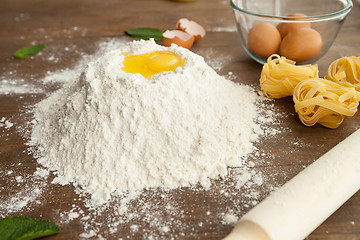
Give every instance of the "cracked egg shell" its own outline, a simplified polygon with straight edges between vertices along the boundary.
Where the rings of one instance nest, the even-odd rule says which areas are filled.
[[[189,49],[191,48],[194,42],[195,37],[185,32],[178,30],[168,30],[163,33],[163,40],[164,46],[169,47],[173,43],[179,46]]]
[[[206,33],[204,28],[199,24],[193,21],[189,20],[185,18],[179,19],[176,25],[176,29],[179,30],[183,31],[193,36],[194,36],[195,40],[196,41],[205,36]]]

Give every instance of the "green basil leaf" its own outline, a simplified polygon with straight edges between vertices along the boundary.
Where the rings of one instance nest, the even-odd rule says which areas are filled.
[[[38,238],[52,235],[60,232],[60,228],[52,222],[45,220],[39,220],[31,218],[25,217],[8,217],[0,220],[0,240],[30,240]]]
[[[41,51],[45,48],[45,45],[43,44],[37,44],[39,45],[34,45],[25,47],[17,50],[13,55],[16,58],[22,59],[27,57],[31,55],[33,55]]]
[[[133,37],[140,38],[140,39],[149,40],[150,38],[154,38],[155,41],[162,41],[163,38],[162,35],[164,32],[163,30],[154,28],[136,28],[134,29],[129,29],[125,30],[125,33]]]

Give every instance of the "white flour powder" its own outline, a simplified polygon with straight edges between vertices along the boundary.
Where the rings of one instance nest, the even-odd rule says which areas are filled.
[[[38,161],[46,167],[57,172],[58,176],[53,182],[65,184],[72,182],[79,184],[86,193],[90,193],[94,204],[101,204],[110,199],[110,194],[119,194],[131,190],[160,187],[171,188],[200,184],[207,189],[212,179],[227,175],[227,166],[236,167],[241,165],[240,158],[253,151],[253,143],[257,138],[258,125],[254,123],[257,113],[255,102],[258,96],[248,87],[239,85],[220,76],[204,62],[203,58],[187,50],[174,46],[168,48],[187,60],[184,68],[177,68],[175,72],[165,72],[156,76],[150,81],[137,74],[127,73],[121,70],[123,58],[121,52],[129,52],[135,54],[168,49],[149,41],[133,41],[126,48],[113,51],[88,64],[85,70],[77,80],[54,93],[37,105],[35,113],[36,122],[32,135],[32,144],[38,146],[40,156]]]
[[[251,137],[246,132],[242,133],[243,139],[239,141],[239,146],[247,146],[252,151],[252,140],[259,136],[255,146],[260,147],[244,157],[239,168],[228,168],[227,176],[219,180],[213,180],[210,188],[205,191],[197,185],[186,188],[171,189],[162,187],[150,190],[143,190],[121,193],[123,187],[129,187],[126,183],[116,182],[116,196],[102,206],[92,205],[88,197],[76,182],[79,177],[73,179],[75,190],[74,198],[65,199],[46,216],[64,229],[70,229],[78,239],[133,239],[141,237],[145,239],[182,239],[185,235],[194,236],[201,232],[220,232],[223,224],[233,225],[242,214],[247,211],[272,190],[279,186],[278,179],[287,179],[283,171],[272,172],[264,166],[271,164],[275,157],[272,152],[261,147],[269,141],[274,141],[274,135],[290,132],[282,124],[285,117],[281,110],[277,108],[273,101],[252,94],[250,89],[234,84],[229,84],[248,98],[238,95],[232,98],[236,101],[228,104],[229,111],[238,112],[239,108],[233,107],[235,102],[242,101],[249,108],[243,110],[242,114],[248,114],[248,121],[255,131]],[[89,81],[84,79],[78,80],[80,74],[88,63],[115,49],[124,49],[129,41],[125,38],[104,39],[90,47],[94,52],[90,54],[81,50],[78,45],[49,45],[48,50],[35,56],[49,62],[63,62],[64,54],[71,50],[73,55],[79,57],[79,62],[65,65],[71,67],[61,69],[57,68],[47,72],[45,77],[34,78],[30,73],[22,75],[17,64],[11,65],[5,69],[4,76],[0,76],[0,86],[5,86],[0,95],[18,94],[17,100],[24,102],[25,110],[17,115],[0,117],[0,135],[6,141],[12,142],[18,133],[27,141],[31,132],[30,121],[34,124],[36,129],[48,119],[50,124],[57,127],[52,132],[58,135],[52,139],[59,139],[65,135],[66,128],[61,128],[54,123],[53,113],[58,112],[58,118],[69,118],[70,114],[64,114],[64,102],[77,102],[67,100],[71,94],[80,93],[80,81]],[[19,152],[15,161],[0,170],[0,178],[5,182],[0,188],[0,217],[15,215],[32,215],[43,217],[47,199],[51,199],[62,191],[72,191],[70,186],[61,187],[57,186],[59,182],[66,183],[72,182],[61,173],[53,182],[54,174],[48,169],[38,165],[29,172],[29,159],[24,151],[23,156]],[[53,100],[60,99],[61,105],[55,105],[58,110],[48,110],[56,104],[47,100],[35,109],[37,113],[37,121],[31,121],[34,108],[21,98],[22,93],[28,95],[40,92],[48,95],[55,89],[74,82],[72,88],[69,86],[49,98]],[[224,67],[228,68],[233,62],[233,58],[218,51],[200,48],[197,53],[205,57],[208,64],[217,71],[224,72]],[[57,166],[49,160],[42,142],[48,142],[46,146],[50,148],[50,130],[46,125],[44,134],[33,135],[33,142],[43,155],[43,161],[53,169],[64,169],[63,159],[59,157]],[[73,167],[82,168],[86,164],[75,161],[90,159],[79,156],[85,152],[74,153],[73,162],[68,167],[69,177]],[[193,82],[194,91],[209,92],[208,79],[198,79],[199,83]],[[218,103],[211,99],[201,96],[212,104],[214,111],[222,113],[227,110],[217,108],[229,100],[220,99]],[[78,173],[90,179],[91,171],[95,176],[97,172],[90,166],[87,173],[80,171]],[[212,91],[227,91],[228,81],[222,79],[221,87]],[[240,74],[228,72],[225,78],[239,80]],[[303,144],[292,141],[293,151],[303,149]],[[193,106],[189,106],[187,111],[183,108],[173,109],[174,113],[190,112]],[[159,81],[168,81],[163,78],[154,80],[149,87],[159,87]],[[139,53],[147,48],[134,45],[130,48]],[[204,108],[200,114],[209,114],[210,109],[203,107],[198,100],[199,108]],[[133,84],[137,89],[129,88],[138,92],[140,80],[135,80]],[[174,104],[172,99],[161,93],[168,101],[162,105]],[[82,229],[74,233],[73,224],[80,224]],[[94,182],[92,186],[100,188],[104,186],[101,182]],[[239,122],[234,124],[247,124],[246,115]],[[98,202],[104,202],[101,196],[92,196]],[[182,93],[187,85],[181,85],[177,94]],[[254,112],[249,113],[250,109],[258,112],[256,119],[252,119]],[[124,172],[123,179],[136,173]],[[99,147],[105,142],[101,136],[98,140]],[[89,192],[88,185],[82,184],[85,192]],[[67,151],[74,147],[70,144],[65,144]],[[182,95],[174,97],[188,101]],[[101,110],[102,114],[110,115],[111,111],[106,112]],[[112,151],[102,145],[103,151]],[[90,137],[87,141],[94,143],[94,139]],[[193,98],[196,99],[194,92],[189,92]],[[94,169],[101,164],[94,162]],[[9,88],[5,87],[9,82],[13,83]],[[165,91],[174,91],[174,86]],[[136,114],[143,108],[137,107]],[[257,109],[253,104],[255,96]],[[113,134],[104,130],[107,136]],[[111,97],[119,100],[119,95]],[[86,154],[94,154],[95,149]],[[95,118],[98,115],[87,113]],[[109,173],[116,170],[108,168]],[[200,205],[193,202],[201,200]],[[190,53],[178,53],[183,56]],[[102,102],[101,106],[110,106]],[[224,150],[215,150],[223,154]],[[27,79],[25,82],[16,79]],[[214,128],[213,133],[220,131]],[[149,180],[143,183],[148,186]],[[236,115],[230,114],[229,119]],[[213,120],[219,118],[217,114]],[[171,163],[173,159],[166,159]],[[196,173],[197,169],[190,169]],[[174,185],[180,182],[173,181]],[[98,167],[100,172],[105,172]],[[94,69],[94,64],[90,65]],[[208,186],[206,182],[202,184]]]

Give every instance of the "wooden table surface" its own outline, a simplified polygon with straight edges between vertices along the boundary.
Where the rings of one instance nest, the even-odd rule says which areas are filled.
[[[0,116],[15,125],[11,127],[1,126],[0,135],[0,206],[4,206],[13,198],[15,206],[7,206],[18,210],[0,210],[2,215],[15,216],[19,215],[52,220],[62,228],[61,233],[48,239],[80,239],[79,235],[84,232],[84,226],[78,218],[68,222],[61,219],[62,213],[69,213],[73,207],[82,205],[82,197],[77,196],[72,186],[63,186],[51,184],[49,179],[40,183],[28,177],[32,174],[39,165],[34,157],[28,153],[26,125],[33,115],[28,110],[48,94],[58,88],[56,84],[44,85],[38,80],[51,71],[70,67],[81,59],[82,54],[93,54],[99,42],[113,39],[129,41],[133,39],[123,33],[126,28],[149,27],[164,29],[172,29],[179,18],[187,18],[197,21],[207,29],[207,35],[193,46],[192,51],[201,55],[223,75],[232,72],[231,80],[258,88],[258,80],[262,66],[251,60],[240,46],[240,41],[236,32],[231,9],[227,0],[198,0],[193,2],[183,3],[166,0],[68,0],[56,1],[34,0],[0,0],[0,65],[1,69]],[[156,202],[155,206],[149,208],[149,212],[143,211],[144,216],[135,218],[117,226],[116,231],[110,231],[106,228],[110,223],[106,213],[98,220],[98,236],[91,239],[99,239],[99,234],[106,239],[220,239],[228,234],[234,225],[223,223],[224,214],[232,211],[239,218],[255,205],[247,194],[250,190],[246,189],[226,199],[221,193],[226,184],[220,180],[215,182],[210,190],[180,189],[163,193],[146,193],[139,202],[133,202],[134,214],[138,204],[144,206],[144,201]],[[260,186],[257,202],[266,197],[273,187],[281,186],[304,168],[360,127],[359,114],[345,120],[338,129],[331,130],[320,126],[304,127],[295,116],[291,97],[273,101],[273,111],[284,113],[272,127],[282,130],[275,136],[264,139],[256,145],[262,154],[249,158],[255,163],[254,170],[261,172],[268,183]],[[329,239],[353,240],[360,239],[360,193],[358,192],[307,238],[312,240]],[[317,62],[322,76],[332,61],[343,56],[352,55],[360,56],[360,5],[354,1],[354,6],[335,42],[326,55]],[[24,60],[13,59],[12,53],[19,48],[33,43],[43,43],[48,45],[43,53]],[[20,195],[33,184],[42,184],[42,191],[37,198],[37,203],[29,203],[22,209],[15,200],[27,201],[26,195]],[[43,93],[11,92],[7,94],[3,89],[11,83],[15,86],[26,84],[44,89]],[[162,223],[169,222],[169,231],[159,231],[159,225],[151,224],[152,215]],[[168,206],[157,199],[163,197],[170,201],[174,210],[163,210]]]

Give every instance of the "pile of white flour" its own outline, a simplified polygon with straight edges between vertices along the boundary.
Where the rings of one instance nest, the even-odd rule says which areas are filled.
[[[112,51],[88,64],[77,80],[52,94],[35,107],[35,123],[31,138],[31,144],[38,147],[39,163],[58,174],[54,182],[64,184],[73,183],[80,186],[84,192],[91,195],[93,203],[100,204],[107,202],[111,196],[138,189],[159,187],[170,188],[200,184],[207,189],[210,185],[210,179],[214,179],[228,174],[228,166],[237,167],[241,165],[240,159],[254,150],[253,142],[257,140],[259,127],[255,122],[258,112],[255,104],[257,96],[251,88],[237,84],[220,76],[204,62],[203,58],[185,49],[174,46],[167,48],[158,45],[153,41],[133,41],[125,48]],[[175,72],[165,72],[155,76],[150,81],[139,74],[132,74],[122,71],[123,53],[139,54],[159,50],[171,50],[186,60],[184,68],[177,68]]]

